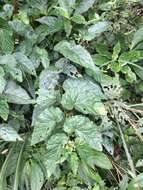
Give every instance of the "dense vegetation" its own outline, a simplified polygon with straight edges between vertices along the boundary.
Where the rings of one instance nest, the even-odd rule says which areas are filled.
[[[143,97],[143,0],[23,0],[0,0],[0,7],[0,190],[106,190],[110,189],[129,190],[143,190]]]

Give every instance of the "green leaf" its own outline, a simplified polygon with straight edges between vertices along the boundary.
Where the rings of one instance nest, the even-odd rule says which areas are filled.
[[[40,10],[41,15],[42,14],[46,14],[48,4],[48,0],[29,0],[31,1],[28,0],[28,4],[34,9],[35,9],[37,10],[35,11]]]
[[[6,101],[4,100],[0,100],[0,116],[5,122],[7,120],[9,113],[9,107]]]
[[[23,140],[13,128],[12,126],[2,125],[0,125],[0,139],[2,139],[2,140],[10,142],[21,141]]]
[[[41,112],[37,119],[35,123],[34,130],[32,135],[31,144],[33,145],[47,139],[51,133],[58,123],[60,123],[63,119],[63,113],[58,107],[54,108],[56,107],[50,107]]]
[[[126,175],[124,175],[122,180],[121,180],[119,185],[120,189],[121,190],[127,190],[128,184],[128,176]]]
[[[56,85],[58,85],[59,76],[59,72],[55,70],[46,69],[42,71],[39,78],[39,87],[42,89],[55,89]]]
[[[143,59],[143,56],[141,51],[134,50],[130,50],[132,51],[122,53],[119,58],[119,62],[124,63],[132,62],[136,62]]]
[[[7,20],[6,20],[1,17],[0,18],[0,28],[5,29],[11,31],[11,28],[7,22]]]
[[[47,144],[47,152],[45,156],[45,164],[47,169],[48,177],[50,177],[54,172],[56,168],[56,165],[61,162],[60,161],[61,156],[64,146],[67,142],[68,140],[67,136],[63,133],[59,133],[52,135],[50,139],[48,140],[46,144]]]
[[[6,85],[6,81],[3,76],[0,76],[0,94],[2,94],[4,90]]]
[[[43,48],[35,47],[34,51],[35,49],[33,57],[33,62],[37,62],[37,60],[40,64],[40,61],[45,69],[49,67],[50,61],[48,52],[44,49]]]
[[[13,54],[6,54],[8,55],[4,55],[0,56],[0,65],[10,65],[14,66],[18,63],[17,62]]]
[[[66,33],[66,35],[68,38],[71,34],[72,30],[72,26],[71,21],[66,19],[65,21],[64,19],[64,29]]]
[[[52,90],[44,89],[39,89],[37,93],[38,95],[37,99],[36,101],[38,105],[47,106],[47,107],[54,104],[55,103],[60,99],[60,92],[57,90],[50,89]]]
[[[85,0],[81,0],[81,1],[77,7],[75,11],[75,13],[81,14],[85,12],[90,8],[91,8],[96,1],[97,0],[87,0],[89,1]]]
[[[62,102],[61,102],[64,108],[68,109],[66,110],[71,110],[74,108],[81,112],[85,114],[102,115],[106,115],[106,111],[104,105],[101,101],[101,99],[104,99],[105,97],[102,92],[99,86],[91,81],[87,79],[82,78],[80,79],[69,79],[65,81],[63,86],[65,93],[62,97]]]
[[[85,33],[83,37],[85,40],[90,41],[97,37],[98,37],[104,32],[108,31],[110,28],[110,23],[106,21],[102,21],[102,22],[97,23],[93,25],[91,25]]]
[[[94,167],[95,165],[102,168],[107,169],[112,169],[112,165],[110,161],[107,156],[103,153],[92,149],[86,144],[78,144],[77,146],[77,150],[79,154],[81,159],[91,167],[94,169]]]
[[[28,25],[21,21],[22,20],[14,19],[16,20],[9,21],[9,25],[10,25],[14,32],[22,36],[24,36],[27,31],[31,28],[30,25]]]
[[[131,47],[132,50],[137,44],[138,46],[138,42],[139,44],[143,39],[143,27],[139,29],[135,32],[132,42]]]
[[[87,143],[94,149],[101,151],[102,149],[102,137],[100,132],[99,131],[97,126],[91,121],[88,118],[81,115],[78,115],[74,116],[67,118],[65,122],[64,127],[65,132],[69,133],[70,134],[75,133],[80,139],[85,141]]]
[[[140,173],[140,174],[136,176],[136,177],[132,179],[128,186],[128,190],[133,190],[137,188],[139,188],[139,189],[143,187],[143,173]]]
[[[76,175],[78,170],[78,167],[79,163],[77,154],[75,152],[71,152],[73,153],[70,155],[70,162],[69,162],[72,172],[73,170],[74,175]]]
[[[121,64],[118,62],[112,62],[111,67],[110,67],[113,72],[119,72],[121,69]]]
[[[60,6],[61,7],[67,11],[69,15],[71,14],[75,5],[76,1],[77,0],[58,0],[58,2]]]
[[[26,144],[26,139],[25,141],[22,145],[19,153],[18,158],[16,165],[16,169],[14,179],[13,190],[18,190],[19,186],[20,175],[21,173],[21,168],[23,156],[24,149]]]
[[[15,57],[17,61],[20,66],[21,70],[32,75],[36,76],[36,72],[34,66],[34,64],[32,62],[27,56],[20,52],[19,52],[15,54]]]
[[[18,14],[18,18],[24,23],[28,25],[29,23],[29,19],[26,11],[22,10],[20,10]]]
[[[36,20],[37,21],[42,24],[44,24],[48,26],[47,28],[47,32],[49,32],[46,34],[51,34],[56,32],[62,29],[63,29],[63,20],[61,19],[56,18],[58,17],[49,16],[46,16],[42,17]]]
[[[19,68],[12,66],[14,65],[9,64],[4,66],[6,73],[10,73],[10,75],[11,75],[13,79],[17,80],[18,82],[22,82],[23,80],[22,72]]]
[[[36,162],[32,162],[31,164],[31,168],[30,181],[31,190],[40,190],[42,187],[44,183],[44,175],[42,170],[40,166],[40,164],[39,166]]]
[[[62,16],[68,19],[70,18],[68,11],[64,8],[62,7],[54,7],[56,11],[59,16]]]
[[[134,83],[132,82],[136,81],[136,74],[133,72],[131,71],[126,74],[126,80],[130,83]]]
[[[109,59],[99,54],[95,54],[91,56],[93,57],[92,58],[93,60],[95,65],[100,66],[101,66],[109,62]]]
[[[109,59],[111,59],[112,54],[109,52],[108,47],[108,46],[102,43],[97,43],[95,47],[97,52],[101,55],[99,56],[103,56]]]
[[[71,20],[76,23],[79,24],[86,24],[86,20],[85,20],[84,16],[83,16],[79,14],[74,14],[72,18],[71,16]]]
[[[62,41],[58,43],[54,48],[55,51],[57,51],[63,55],[70,60],[86,68],[89,68],[94,69],[95,67],[94,63],[93,62],[92,58],[88,51],[83,47],[80,45],[76,45],[76,44],[65,41]]]
[[[18,85],[13,81],[9,81],[5,89],[4,93],[6,98],[8,102],[16,104],[27,104],[34,103],[34,102],[30,97],[26,91],[26,90],[22,88],[22,87]]]
[[[14,44],[13,33],[11,31],[4,29],[0,29],[0,48],[2,52],[2,53],[7,54],[9,54],[13,52],[14,48]]]
[[[119,41],[114,47],[113,49],[112,60],[115,61],[116,61],[121,50],[121,47]]]
[[[71,64],[69,60],[65,58],[60,58],[55,64],[56,68],[58,68],[60,72],[64,73],[65,74],[70,77],[76,78],[77,77],[81,77],[81,74],[80,74],[75,66]]]

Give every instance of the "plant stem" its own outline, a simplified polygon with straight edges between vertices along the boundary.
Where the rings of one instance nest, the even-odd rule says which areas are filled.
[[[123,144],[123,145],[127,158],[130,168],[134,176],[135,177],[136,177],[136,173],[133,161],[128,149],[124,136],[121,128],[117,120],[117,125],[120,133]]]
[[[17,0],[13,0],[13,13],[16,14],[17,10]]]

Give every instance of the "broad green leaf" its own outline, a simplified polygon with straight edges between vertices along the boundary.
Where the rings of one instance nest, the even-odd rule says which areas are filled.
[[[121,180],[119,184],[120,190],[127,190],[128,184],[128,176],[126,175],[124,175],[122,180]]]
[[[116,61],[121,50],[121,47],[119,41],[114,47],[113,49],[112,60],[115,61]]]
[[[20,20],[16,19],[15,20],[9,21],[9,24],[13,30],[13,31],[22,36],[24,36],[27,31],[32,28],[31,26],[26,24]]]
[[[74,14],[72,18],[71,19],[72,21],[78,24],[86,24],[86,20],[85,20],[84,16],[83,16],[79,14]]]
[[[79,154],[81,159],[91,167],[94,169],[94,167],[95,165],[102,168],[107,169],[112,169],[112,165],[110,161],[107,156],[103,153],[99,151],[94,150],[91,148],[86,144],[78,144],[77,146],[77,150]]]
[[[0,94],[2,94],[4,90],[6,85],[6,81],[3,76],[0,76]]]
[[[5,29],[11,31],[11,28],[7,22],[7,20],[3,19],[5,18],[0,17],[0,28]]]
[[[105,97],[102,92],[99,86],[95,83],[94,83],[87,78],[87,79],[82,78],[80,79],[69,79],[65,81],[63,86],[65,93],[63,94],[61,104],[62,102],[63,107],[67,109],[67,110],[71,110],[74,108],[81,112],[85,114],[102,115],[106,115],[106,110],[103,103],[102,104],[101,99],[104,99]]]
[[[56,68],[58,68],[60,72],[64,73],[65,74],[70,77],[76,78],[77,77],[81,77],[81,74],[80,74],[75,66],[71,64],[69,60],[65,58],[60,58],[55,64]]]
[[[68,38],[71,34],[72,30],[72,24],[70,20],[66,19],[65,21],[64,19],[64,29],[66,33],[66,35]]]
[[[98,127],[91,121],[88,118],[81,115],[78,115],[74,116],[67,118],[65,122],[64,127],[65,132],[69,133],[70,134],[74,133],[82,140],[83,140],[87,143],[93,148],[100,151],[102,150],[102,138],[101,134],[98,129]]]
[[[105,135],[107,135],[107,136],[104,136],[103,139],[103,143],[102,143],[105,149],[112,155],[114,154],[114,146],[112,138],[112,136],[111,132],[108,133],[108,131],[107,134],[105,130]],[[109,136],[108,138],[108,135],[109,133],[110,138]],[[103,133],[103,135],[104,135],[104,134]],[[111,135],[111,136],[110,136],[110,135]]]
[[[34,51],[32,55],[32,61],[34,62],[38,62],[37,64],[38,66],[41,62],[42,64],[45,69],[49,67],[50,61],[48,53],[45,49],[37,47],[36,48],[35,46]],[[35,66],[35,63],[34,64]]]
[[[32,75],[36,76],[36,72],[34,66],[34,65],[30,59],[25,55],[22,53],[19,52],[15,54],[15,57],[17,61],[20,66],[21,70]]]
[[[14,79],[18,81],[18,82],[22,82],[23,80],[22,71],[18,68],[13,65],[9,64],[4,66],[6,73],[9,73],[12,77]]]
[[[75,13],[77,13],[81,14],[85,12],[90,8],[91,8],[96,1],[97,0],[87,0],[89,1],[85,0],[81,0],[75,11]]]
[[[60,92],[57,90],[50,89],[52,90],[44,89],[39,89],[37,93],[38,95],[37,99],[36,101],[38,105],[47,106],[49,106],[57,102],[60,98]]]
[[[69,162],[72,172],[73,170],[74,175],[76,175],[78,170],[78,167],[79,163],[77,154],[75,152],[71,152],[73,153],[70,155],[70,162]]]
[[[98,171],[95,171],[82,160],[82,162],[81,162],[79,167],[78,174],[83,181],[90,186],[92,186],[93,182],[99,183],[100,185],[100,183],[103,184],[103,182],[101,178],[97,172]]]
[[[77,0],[58,0],[58,2],[60,6],[61,7],[67,11],[69,15],[71,14],[75,5],[76,1]]]
[[[7,54],[9,54],[13,52],[14,48],[14,42],[13,35],[12,31],[11,31],[4,29],[0,29],[0,48],[2,52],[2,53]]]
[[[134,83],[132,82],[136,81],[137,77],[136,79],[136,74],[133,72],[131,71],[127,73],[125,77],[126,77],[126,80],[130,83]]]
[[[2,66],[0,66],[0,76],[3,77],[5,76],[5,72]]]
[[[143,39],[143,27],[139,29],[135,32],[132,42],[131,47],[132,50],[137,44],[138,46],[138,42],[139,44]]]
[[[5,122],[7,120],[9,113],[9,106],[5,100],[0,100],[0,116]]]
[[[57,107],[50,107],[42,111],[38,117],[36,122],[35,123],[34,130],[32,135],[31,144],[33,145],[47,139],[51,133],[58,123],[60,123],[63,119],[63,112]]]
[[[59,162],[60,164],[60,158],[65,144],[67,144],[68,139],[66,135],[63,133],[57,133],[53,135],[52,135],[50,139],[48,140],[46,144],[47,144],[47,152],[45,156],[45,164],[47,169],[48,177],[50,177],[54,172],[56,168],[56,166]]]
[[[5,4],[3,7],[3,9],[5,17],[11,18],[11,17],[13,13],[13,6],[10,4]]]
[[[46,14],[47,10],[48,2],[48,0],[28,0],[28,4],[34,9],[35,9],[37,10],[35,11],[40,10],[41,15],[42,14]]]
[[[5,140],[3,141],[13,142],[18,141],[22,141],[22,139],[18,134],[13,128],[12,126],[2,125],[0,125],[0,139]]]
[[[18,63],[17,62],[13,54],[6,54],[8,55],[4,55],[0,56],[0,65],[10,65],[14,66]]]
[[[91,56],[87,50],[83,47],[81,45],[77,45],[73,43],[66,41],[62,41],[58,43],[54,48],[55,51],[57,51],[63,55],[70,60],[86,68],[89,68],[94,69],[95,67],[94,63]]]
[[[40,113],[42,113],[44,109],[48,107],[56,104],[60,102],[61,98],[60,92],[59,90],[55,90],[51,89],[50,90],[46,89],[39,89],[37,93],[38,95],[37,99],[36,100],[37,105],[34,108],[32,118],[32,126],[34,126],[36,121],[37,121],[38,117],[39,117]]]
[[[119,58],[119,62],[124,63],[135,62],[139,61],[143,59],[143,56],[141,51],[134,50],[130,50],[132,51],[122,53]]]
[[[39,78],[39,87],[42,89],[55,89],[56,85],[58,85],[59,76],[59,72],[58,72],[55,70],[46,69],[42,71]]]
[[[105,57],[109,59],[111,59],[112,55],[109,51],[108,48],[108,46],[102,43],[97,43],[95,46],[96,50],[100,55]]]
[[[31,190],[40,190],[42,187],[44,183],[44,175],[42,170],[40,166],[40,164],[39,166],[36,162],[32,162],[31,164],[31,168],[30,181]]]
[[[44,29],[48,36],[49,33],[50,34],[54,33],[63,29],[63,22],[61,18],[59,20],[57,17],[49,16],[45,16],[43,17],[42,17],[36,20],[37,21],[40,23],[48,26],[47,29],[47,31]]]
[[[110,67],[113,72],[119,72],[121,70],[121,66],[120,62],[114,61],[116,62],[112,62]]]
[[[28,25],[29,23],[29,19],[26,11],[22,10],[20,10],[18,14],[18,18],[24,23]]]
[[[95,65],[100,66],[101,66],[109,62],[109,59],[99,54],[96,54],[92,55],[92,58],[95,64]]]
[[[101,21],[103,22],[100,22],[90,26],[87,31],[87,33],[86,31],[83,37],[85,40],[90,41],[97,37],[98,37],[104,32],[108,31],[110,28],[110,23],[106,21]]]
[[[24,89],[13,81],[9,81],[5,89],[4,94],[8,102],[16,104],[27,104],[34,103],[34,102],[30,97],[25,89]]]
[[[142,189],[143,187],[143,173],[140,173],[140,174],[136,176],[136,177],[132,179],[128,186],[128,190],[130,190],[139,189],[137,188]]]
[[[56,14],[57,12],[58,16],[62,16],[68,19],[70,18],[68,11],[64,8],[62,7],[54,7],[56,11]]]

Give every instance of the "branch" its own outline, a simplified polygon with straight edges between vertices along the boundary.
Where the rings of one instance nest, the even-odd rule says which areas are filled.
[[[134,177],[136,177],[136,173],[133,161],[129,152],[125,139],[121,128],[117,120],[116,119],[117,124],[121,137],[123,144],[124,149],[126,154],[129,165],[131,170],[134,175]]]

